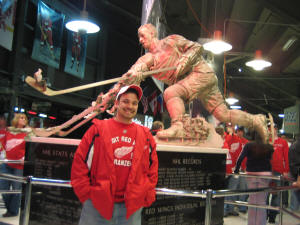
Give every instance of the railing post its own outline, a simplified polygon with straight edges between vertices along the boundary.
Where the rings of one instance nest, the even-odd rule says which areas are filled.
[[[206,193],[206,200],[205,215],[205,225],[211,225],[211,213],[212,209],[211,211],[212,205],[211,207],[212,197],[212,189],[208,189]]]
[[[282,225],[283,219],[283,191],[279,191],[279,224]],[[280,175],[280,187],[282,187],[284,183],[284,179],[283,175]]]
[[[29,224],[30,206],[31,202],[32,186],[32,176],[28,176],[25,190],[25,196],[24,209],[22,217],[20,223],[20,225],[27,225]]]

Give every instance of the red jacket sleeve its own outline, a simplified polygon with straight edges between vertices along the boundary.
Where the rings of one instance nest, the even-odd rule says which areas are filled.
[[[97,129],[95,125],[92,125],[83,137],[75,153],[72,165],[71,174],[71,184],[75,193],[79,199],[82,203],[87,200],[90,196],[90,189],[91,187],[89,173],[89,169],[87,165],[87,159],[90,148],[94,137],[97,133]]]
[[[284,172],[287,173],[290,171],[289,167],[289,163],[288,156],[289,148],[288,144],[286,140],[282,139],[283,141],[283,148],[284,154],[283,152],[284,156]]]

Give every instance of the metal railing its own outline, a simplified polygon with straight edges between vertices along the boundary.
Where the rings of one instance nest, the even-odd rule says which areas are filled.
[[[280,192],[280,206],[278,207],[263,205],[250,204],[246,202],[234,201],[225,201],[226,204],[240,205],[249,207],[269,209],[280,211],[279,224],[282,225],[282,214],[283,212],[287,213],[296,218],[300,219],[300,217],[292,212],[288,210],[283,208],[282,199],[282,192],[284,191],[298,189],[292,186],[282,186],[278,187],[272,187],[252,189],[243,190],[212,190],[212,189],[196,191],[179,190],[164,188],[156,188],[156,195],[168,195],[185,197],[206,198],[205,215],[205,225],[211,225],[212,205],[212,198],[219,198],[229,196],[235,196],[249,194],[254,194],[264,192]],[[32,185],[41,185],[61,187],[65,187],[70,188],[72,183],[68,180],[62,180],[41,178],[37,178],[32,176],[22,177],[1,173],[0,174],[0,179],[3,179],[20,182],[26,184],[25,191],[25,199],[23,215],[20,222],[21,225],[28,225],[29,223],[30,206],[31,202]],[[236,174],[232,176],[241,176],[252,177],[265,178],[284,181],[285,179],[281,176],[260,176],[241,174]],[[21,193],[21,191],[2,191],[0,193],[13,194],[17,193]],[[0,164],[5,162],[2,161],[4,160],[0,160]],[[12,161],[6,160],[5,164],[6,163]],[[13,162],[16,163],[21,163],[19,162]]]

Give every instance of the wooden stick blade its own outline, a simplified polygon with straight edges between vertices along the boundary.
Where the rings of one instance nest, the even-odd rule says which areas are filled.
[[[30,76],[27,76],[25,80],[26,83],[33,88],[43,94],[48,96],[52,96],[55,95],[55,91],[47,87],[44,87],[38,84],[34,78]]]

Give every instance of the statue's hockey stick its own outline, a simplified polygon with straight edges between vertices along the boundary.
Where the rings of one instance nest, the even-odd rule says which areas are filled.
[[[66,136],[78,128],[92,119],[97,116],[100,112],[96,111],[98,112],[94,112],[89,115],[88,118],[86,118],[79,123],[77,124],[73,127],[66,131],[62,131],[62,130],[57,133],[58,136],[64,137]]]
[[[102,81],[84,85],[66,89],[56,91],[51,89],[47,87],[46,88],[39,85],[33,77],[29,76],[27,76],[25,80],[27,84],[28,84],[35,89],[44,94],[48,96],[52,96],[64,94],[78,91],[95,87],[113,83],[123,80],[125,78],[121,77],[115,78]],[[150,75],[158,73],[176,69],[176,67],[166,67],[166,68],[155,70],[144,72],[141,75],[145,78]]]
[[[74,130],[90,120],[91,119],[93,118],[101,112],[102,112],[100,103],[99,105],[98,103],[97,105],[89,107],[79,114],[78,115],[74,115],[71,119],[60,125],[55,127],[51,127],[46,129],[42,128],[31,128],[33,129],[33,133],[37,136],[44,137],[48,137],[52,135],[56,134],[60,136],[65,136],[70,133]],[[89,117],[79,123],[69,130],[67,131],[62,131],[62,129],[69,127],[69,126],[88,115],[91,114]]]

